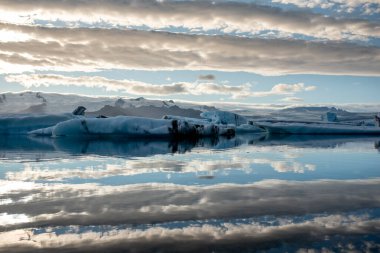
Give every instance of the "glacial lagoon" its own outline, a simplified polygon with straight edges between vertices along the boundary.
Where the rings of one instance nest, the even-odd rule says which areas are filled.
[[[311,249],[317,252],[337,252],[341,251],[376,252],[380,250],[380,137],[267,135],[263,134],[239,135],[232,138],[206,138],[189,141],[148,140],[84,139],[21,137],[4,137],[0,141],[0,252],[6,252],[88,252],[306,252]]]

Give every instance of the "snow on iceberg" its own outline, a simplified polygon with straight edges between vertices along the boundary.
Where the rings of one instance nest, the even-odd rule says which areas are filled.
[[[210,120],[206,119],[202,119],[186,117],[180,116],[170,115],[166,115],[162,117],[162,119],[171,120],[175,120],[186,121],[190,123],[197,124],[209,124],[210,122]]]
[[[207,111],[209,112],[204,112],[200,114],[200,116],[205,119],[192,119],[197,121],[198,122],[203,121],[203,122],[207,121],[216,124],[228,125],[229,126],[235,128],[236,133],[256,133],[265,131],[264,129],[259,127],[255,125],[245,117],[238,114],[233,113],[225,111]]]
[[[380,135],[380,127],[362,126],[358,126],[346,124],[327,123],[311,122],[305,123],[307,122],[258,122],[257,125],[266,129],[269,133],[280,134],[286,134],[325,135]]]
[[[217,125],[210,123],[200,124],[196,124],[183,120],[179,120],[175,119],[171,120],[124,116],[117,116],[119,117],[105,118],[81,118],[73,119],[59,123],[53,127],[41,129],[29,132],[29,134],[36,135],[67,136],[117,136],[119,135],[132,137],[145,136],[187,136],[191,137],[204,136],[227,135],[232,135],[235,133],[235,129],[227,126]]]

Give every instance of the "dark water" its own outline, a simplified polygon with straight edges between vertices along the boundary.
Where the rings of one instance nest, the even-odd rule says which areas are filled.
[[[0,139],[0,252],[276,252],[380,252],[380,137],[325,137],[244,135],[229,139],[207,139],[185,142],[158,140],[131,141],[123,140],[77,140],[61,138],[54,139],[48,138],[5,137]]]

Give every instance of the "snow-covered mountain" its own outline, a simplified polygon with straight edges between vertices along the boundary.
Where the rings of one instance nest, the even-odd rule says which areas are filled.
[[[6,93],[0,94],[0,114],[57,114],[71,112],[78,106],[82,105],[91,110],[96,110],[105,105],[113,103],[113,99],[105,98],[98,98],[72,95],[68,95],[49,93],[32,92],[26,91],[28,92],[14,93]]]
[[[94,97],[74,95],[36,92],[27,91],[19,93],[4,93],[0,94],[0,115],[17,114],[58,114],[71,112],[79,106],[83,106],[87,108],[88,113],[109,114],[110,116],[119,115],[127,115],[132,111],[150,112],[154,111],[158,112],[163,111],[158,114],[170,114],[170,112],[183,113],[183,116],[190,116],[199,115],[199,111],[215,110],[215,108],[211,107],[182,102],[178,103],[171,100],[167,101],[157,100],[151,100],[143,98],[128,98],[106,97]],[[194,112],[188,111],[189,109],[194,110]],[[135,108],[141,108],[138,110]]]
[[[272,113],[272,116],[283,119],[302,120],[307,120],[316,121],[320,120],[322,115],[324,115],[329,112],[335,113],[339,121],[355,121],[368,120],[372,120],[376,112],[350,112],[346,110],[339,108],[331,106],[304,106],[298,107],[288,108],[281,110]]]
[[[307,105],[300,107],[294,107],[277,105],[270,108],[266,108],[258,105],[238,104],[234,105],[230,103],[224,104],[219,103],[213,106],[187,102],[168,100],[152,100],[141,97],[137,98],[115,97],[95,97],[64,94],[48,93],[26,91],[19,93],[0,93],[0,115],[19,114],[56,114],[69,113],[79,106],[83,106],[87,108],[86,115],[95,116],[99,115],[112,116],[120,115],[139,116],[155,118],[160,118],[164,115],[173,115],[197,118],[200,112],[211,111],[218,109],[222,110],[231,111],[245,116],[252,120],[267,119],[278,119],[282,120],[286,119],[319,121],[322,115],[329,111],[335,112],[340,120],[364,120],[368,119],[372,120],[375,112],[380,111],[380,107],[373,106],[366,108],[364,104],[358,107],[351,107],[358,110],[346,110],[342,109],[348,107],[335,107],[323,105]],[[350,111],[363,111],[359,113],[354,113]]]

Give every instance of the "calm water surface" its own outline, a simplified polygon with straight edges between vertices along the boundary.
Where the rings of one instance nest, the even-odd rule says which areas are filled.
[[[206,139],[190,142],[179,142],[160,140],[150,141],[53,139],[18,137],[4,137],[0,139],[0,252],[158,252],[380,252],[380,137],[359,137],[329,136],[325,137],[244,135],[229,139]]]

